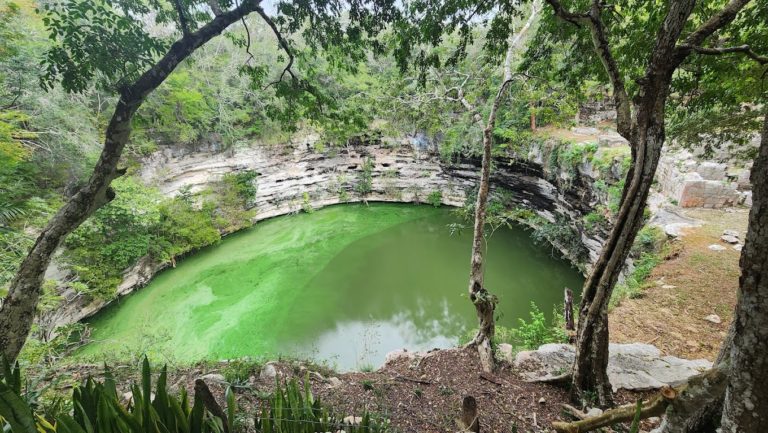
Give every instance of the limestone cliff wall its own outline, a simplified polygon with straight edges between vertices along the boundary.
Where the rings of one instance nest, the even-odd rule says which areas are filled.
[[[307,205],[317,208],[344,202],[353,202],[363,200],[354,190],[365,159],[372,160],[372,191],[365,199],[369,201],[410,202],[424,202],[431,192],[440,191],[444,205],[461,206],[477,183],[480,161],[469,159],[450,164],[442,163],[435,154],[406,142],[377,143],[318,151],[308,142],[289,146],[256,145],[248,148],[219,152],[168,148],[154,154],[143,163],[140,176],[146,183],[156,186],[164,195],[173,196],[186,187],[195,193],[220,181],[225,174],[248,170],[257,171],[257,192],[251,203],[256,212],[255,222],[272,217],[298,212]],[[582,216],[591,210],[597,199],[591,191],[592,179],[591,167],[580,167],[577,173],[546,173],[540,161],[540,152],[533,148],[530,159],[497,158],[492,180],[494,188],[501,187],[511,192],[516,202],[535,211],[553,223],[559,215],[570,221],[580,221]],[[78,321],[95,313],[106,305],[105,301],[89,300],[66,291],[63,295],[68,302],[44,319],[49,329]],[[126,271],[124,280],[117,289],[118,296],[123,296],[147,284],[152,277],[165,266],[145,258]],[[589,251],[589,263],[583,263],[585,271],[597,258],[603,241],[598,235],[582,233],[582,241]],[[562,251],[568,258],[570,251]]]

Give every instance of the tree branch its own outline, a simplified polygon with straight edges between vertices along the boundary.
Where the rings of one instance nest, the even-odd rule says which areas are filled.
[[[730,47],[714,48],[710,48],[698,46],[680,45],[679,48],[685,50],[691,50],[699,54],[708,55],[720,55],[732,53],[742,53],[762,65],[768,63],[768,56],[762,56],[754,52],[749,45],[745,45]]]
[[[570,423],[557,421],[552,423],[552,427],[559,433],[583,433],[619,423],[632,421],[637,416],[637,404],[633,403],[606,411],[601,415],[594,417],[586,418]],[[640,408],[640,419],[662,415],[671,402],[672,402],[678,397],[678,391],[670,387],[664,387],[656,398],[650,401],[643,403]]]
[[[702,42],[716,31],[733,21],[737,13],[751,0],[731,0],[727,5],[703,24],[686,38],[682,45],[691,47],[700,46]]]
[[[611,50],[600,15],[601,7],[599,0],[593,0],[589,13],[574,13],[567,10],[560,4],[559,0],[546,0],[552,7],[556,16],[579,27],[584,24],[589,27],[595,49],[608,75],[613,88],[614,97],[617,113],[617,131],[625,138],[629,140],[631,136],[631,103],[623,79]]]
[[[182,30],[182,34],[185,36],[189,34],[189,27],[187,19],[183,8],[181,4],[180,0],[173,0],[172,4],[173,3],[179,18],[179,23]]]
[[[277,81],[269,84],[266,87],[276,84],[283,80],[286,73],[290,75],[293,81],[297,81],[297,78],[291,68],[294,62],[294,55],[290,46],[287,41],[280,32],[273,20],[266,13],[262,7],[257,6],[255,11],[258,13],[271,29],[276,37],[280,46],[289,58],[288,64],[286,65]]]

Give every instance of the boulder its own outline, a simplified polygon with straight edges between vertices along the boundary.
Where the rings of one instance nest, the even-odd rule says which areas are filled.
[[[635,343],[631,344],[610,344],[608,373],[613,389],[644,390],[657,389],[665,385],[675,386],[686,381],[690,377],[710,368],[712,364],[706,360],[688,360],[670,356],[662,356],[658,348],[647,344]],[[517,354],[514,365],[521,370],[521,374],[528,380],[539,380],[556,377],[570,369],[575,357],[573,346],[562,344],[547,344],[534,351],[525,351]]]
[[[216,382],[221,383],[226,382],[226,379],[224,375],[216,373],[212,373],[201,376],[201,379],[207,382]]]
[[[598,145],[601,147],[611,147],[626,146],[630,143],[623,137],[619,134],[615,132],[609,132],[611,133],[602,134],[598,136]]]
[[[723,242],[731,244],[738,244],[740,239],[736,236],[726,235],[722,235],[720,238]]]
[[[721,246],[723,245],[711,244],[713,245],[709,245],[708,248],[709,249],[713,251],[722,251],[726,250],[726,247]]]
[[[731,229],[727,229],[723,231],[723,235],[726,236],[730,236],[738,238],[739,237],[739,233],[737,230]]]

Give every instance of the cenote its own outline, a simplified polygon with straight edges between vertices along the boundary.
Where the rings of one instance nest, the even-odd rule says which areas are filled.
[[[315,212],[274,218],[226,238],[221,243],[186,258],[177,267],[160,273],[148,286],[114,303],[90,319],[92,343],[81,349],[80,356],[96,359],[106,355],[146,353],[152,357],[180,362],[241,357],[267,358],[285,355],[316,359],[345,370],[381,364],[387,352],[397,349],[421,350],[456,345],[459,337],[474,328],[476,321],[473,307],[465,294],[468,277],[471,229],[452,235],[447,225],[458,221],[449,208],[400,204],[348,205],[332,206]],[[580,289],[583,277],[565,262],[552,257],[550,247],[534,245],[528,232],[521,228],[500,229],[491,237],[487,255],[486,286],[499,297],[498,313],[501,326],[516,326],[519,318],[528,318],[531,301],[547,312],[562,301],[563,286]]]

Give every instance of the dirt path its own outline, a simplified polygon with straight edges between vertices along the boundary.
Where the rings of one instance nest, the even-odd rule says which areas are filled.
[[[683,212],[687,216],[704,221],[702,227],[687,230],[681,240],[676,241],[670,258],[656,267],[647,282],[641,298],[624,300],[610,312],[610,329],[611,341],[622,343],[645,342],[654,344],[666,354],[691,359],[703,358],[712,360],[716,357],[731,320],[738,287],[740,253],[719,240],[725,229],[736,229],[743,241],[747,227],[748,209],[709,210],[703,209],[690,209]],[[728,248],[723,251],[713,251],[707,247],[714,243]],[[721,319],[721,323],[713,323],[703,318],[715,314]]]

